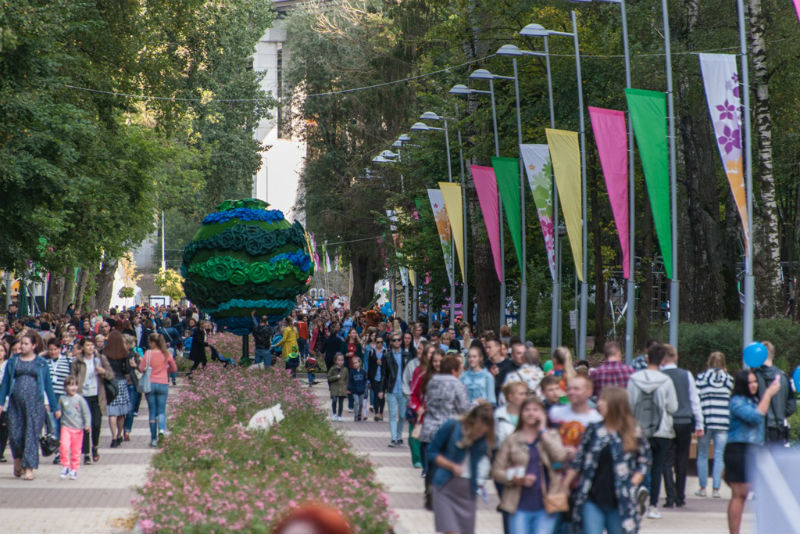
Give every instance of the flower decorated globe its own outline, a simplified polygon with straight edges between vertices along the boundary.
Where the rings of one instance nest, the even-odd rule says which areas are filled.
[[[289,223],[280,210],[269,210],[267,203],[257,199],[224,201],[217,206],[217,210],[204,218],[201,227],[184,250],[181,268],[186,296],[204,312],[210,314],[220,329],[225,328],[239,335],[246,335],[253,327],[250,311],[255,310],[258,316],[266,315],[274,322],[286,317],[296,305],[296,296],[307,292],[314,269],[307,248],[304,229],[299,222]]]

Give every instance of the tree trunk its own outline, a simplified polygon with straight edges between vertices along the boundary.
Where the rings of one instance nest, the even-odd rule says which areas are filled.
[[[380,256],[376,254],[373,247],[365,247],[363,242],[359,243],[350,246],[353,286],[351,297],[350,308],[352,310],[367,306],[372,300],[374,296],[374,288],[375,284],[378,279],[378,259]]]
[[[75,268],[71,266],[66,268],[65,273],[65,281],[64,290],[59,308],[63,314],[69,304],[75,302],[73,301],[75,282]]]
[[[102,311],[107,310],[110,306],[112,295],[114,276],[117,268],[118,260],[114,259],[109,261],[104,261],[100,270],[96,275],[97,291],[95,303],[95,307]]]
[[[65,285],[66,281],[65,277],[62,272],[61,274],[52,271],[49,281],[48,286],[47,311],[53,313],[61,314],[65,311],[65,307],[63,306]]]
[[[91,270],[84,267],[80,269],[77,286],[77,290],[75,300],[75,305],[76,309],[83,309],[83,305],[85,300],[86,294],[86,290],[91,272]]]
[[[771,122],[769,105],[768,82],[769,77],[765,37],[765,18],[763,13],[761,0],[748,0],[750,52],[753,69],[751,81],[754,92],[753,106],[755,118],[755,133],[757,144],[757,152],[758,178],[756,182],[758,194],[754,216],[754,273],[756,282],[755,293],[755,312],[758,317],[777,317],[783,312],[783,291],[780,274],[780,246],[779,229],[773,167]]]

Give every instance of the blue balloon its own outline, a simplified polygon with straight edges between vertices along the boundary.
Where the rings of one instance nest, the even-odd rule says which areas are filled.
[[[743,360],[746,365],[751,368],[756,368],[762,366],[767,359],[768,353],[766,346],[760,342],[752,342],[745,347],[743,353]]]
[[[798,366],[795,370],[793,374],[793,380],[795,387],[795,391],[800,391],[800,366]]]

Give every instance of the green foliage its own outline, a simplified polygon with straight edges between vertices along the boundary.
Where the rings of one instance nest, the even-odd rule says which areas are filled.
[[[174,301],[178,301],[184,297],[184,292],[181,284],[182,280],[182,277],[179,272],[173,269],[159,269],[159,271],[154,278],[155,284],[159,287],[161,294],[169,296]]]
[[[720,351],[725,354],[729,371],[738,370],[742,365],[742,327],[739,321],[716,321],[701,324],[681,323],[679,330],[680,346],[679,344],[680,365],[696,372],[705,369],[708,356],[712,351]],[[756,340],[772,342],[776,348],[775,365],[791,375],[794,368],[800,364],[800,357],[795,349],[800,345],[800,330],[788,319],[758,319],[754,325],[754,336]],[[656,339],[667,339],[667,329],[656,331]]]
[[[288,314],[295,305],[297,295],[306,292],[313,269],[307,252],[304,230],[299,222],[290,224],[279,210],[267,210],[268,203],[255,199],[222,202],[217,206],[218,210],[204,218],[202,227],[184,250],[181,272],[185,277],[184,287],[189,298],[206,312],[212,314],[220,326],[225,326],[237,333],[243,333],[251,328],[250,311],[268,315],[275,320]]]
[[[118,295],[119,297],[124,299],[133,298],[135,294],[135,292],[134,288],[130,287],[123,287],[119,290]]]
[[[5,3],[0,12],[0,225],[0,267],[23,269],[29,258],[58,273],[75,265],[95,266],[103,259],[113,261],[152,232],[155,212],[177,208],[185,219],[198,215],[229,191],[245,192],[260,162],[252,130],[274,102],[258,88],[260,75],[251,69],[252,48],[274,17],[270,4],[256,0],[226,0],[210,4],[202,0],[115,3],[113,8],[99,3],[44,0],[17,0]],[[174,96],[177,100],[139,100],[74,89],[70,85],[103,91]],[[52,246],[50,251],[35,246],[41,236]],[[216,99],[243,99],[233,103]]]

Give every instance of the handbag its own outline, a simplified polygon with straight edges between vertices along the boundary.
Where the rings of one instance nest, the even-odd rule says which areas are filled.
[[[45,433],[40,438],[40,445],[42,456],[46,457],[50,456],[59,450],[60,442],[55,433],[55,424],[52,413],[48,412],[47,411],[45,419]]]
[[[144,371],[138,381],[137,388],[137,392],[144,394],[150,393],[151,389],[151,377],[152,369],[150,365],[150,352],[148,351],[145,357],[146,367]]]
[[[545,469],[544,465],[540,462],[541,481],[542,489],[543,501],[546,512],[549,514],[560,512],[565,512],[569,510],[569,492],[563,491],[562,484],[557,484],[560,486],[556,489],[548,492],[545,481],[544,470]]]
[[[415,410],[410,406],[407,406],[406,410],[405,417],[409,424],[414,425],[416,425],[417,421],[417,414]]]
[[[109,406],[119,394],[119,387],[118,382],[114,379],[105,379],[104,383],[106,395],[106,401]]]

